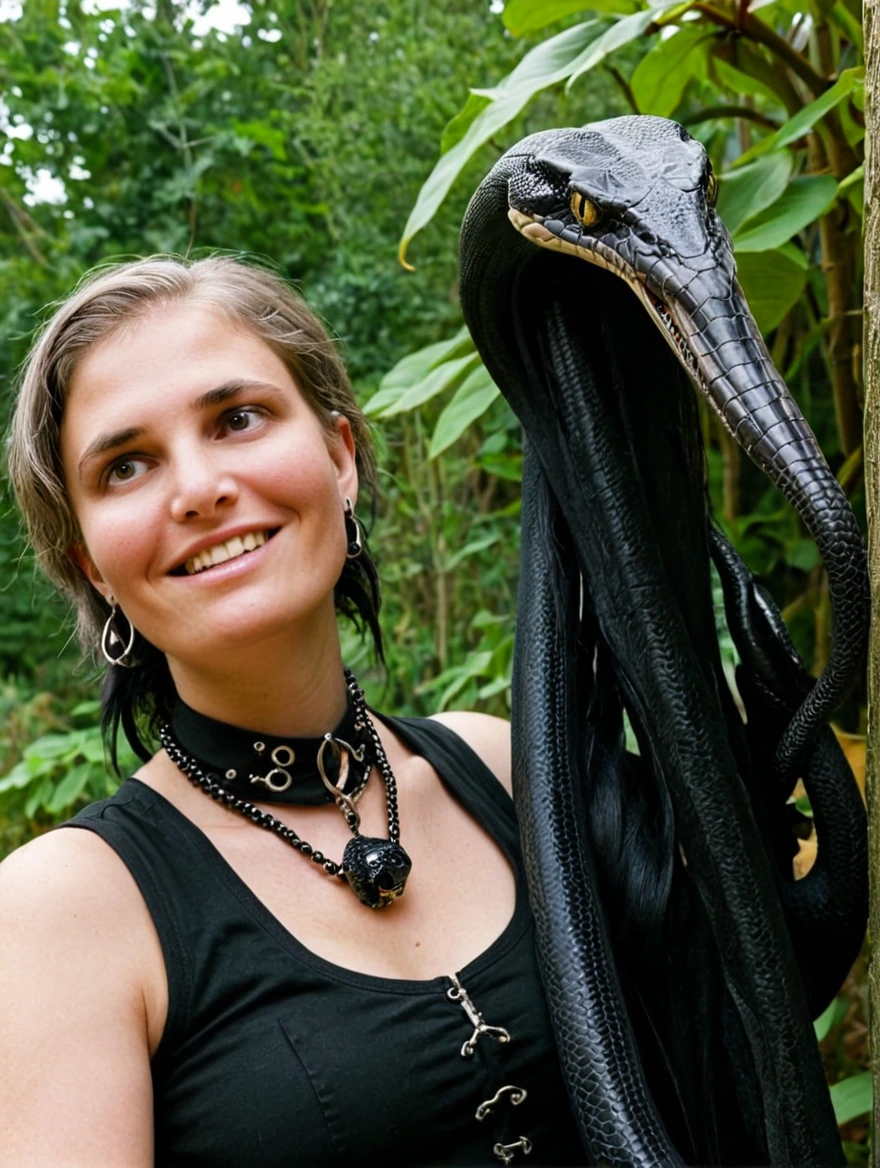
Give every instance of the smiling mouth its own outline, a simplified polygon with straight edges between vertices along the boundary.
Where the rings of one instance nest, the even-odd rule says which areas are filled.
[[[280,530],[276,528],[250,532],[229,539],[199,552],[171,571],[172,576],[192,576],[203,572],[256,550],[264,545]]]

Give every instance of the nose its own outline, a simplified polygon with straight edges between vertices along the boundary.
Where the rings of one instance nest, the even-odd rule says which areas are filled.
[[[197,450],[189,449],[178,459],[171,499],[171,515],[176,522],[185,522],[200,518],[212,518],[220,511],[235,503],[238,497],[238,487],[234,476],[230,474],[219,456],[201,449]]]

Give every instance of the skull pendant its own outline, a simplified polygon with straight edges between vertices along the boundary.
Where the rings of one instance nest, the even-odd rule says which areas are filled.
[[[411,860],[402,846],[393,840],[358,835],[349,841],[343,853],[342,868],[347,881],[360,901],[371,908],[382,908],[389,905],[404,892],[406,882],[411,870]]]

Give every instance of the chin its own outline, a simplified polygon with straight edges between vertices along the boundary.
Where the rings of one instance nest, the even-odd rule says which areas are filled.
[[[170,657],[183,662],[189,660],[193,665],[206,664],[218,656],[226,657],[228,665],[234,669],[234,662],[227,659],[230,653],[244,654],[249,650],[264,649],[271,652],[273,644],[289,644],[291,648],[302,642],[313,643],[323,627],[336,628],[335,602],[332,594],[317,604],[301,603],[291,607],[289,595],[284,605],[275,605],[265,602],[251,606],[243,605],[240,601],[216,608],[195,625],[191,625],[185,643],[176,638],[162,650]]]

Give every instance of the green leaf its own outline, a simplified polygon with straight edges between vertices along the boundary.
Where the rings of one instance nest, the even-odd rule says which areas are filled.
[[[25,749],[24,753],[25,759],[35,759],[41,762],[50,761],[54,763],[69,757],[74,757],[79,751],[81,746],[83,731],[74,731],[69,733],[59,733],[43,735]]]
[[[24,813],[27,818],[32,818],[39,807],[44,806],[51,797],[53,790],[53,784],[48,778],[44,778],[36,787],[27,800],[24,806]]]
[[[500,534],[496,532],[479,537],[471,541],[448,558],[443,565],[443,571],[451,571],[465,559],[496,544],[500,538]]]
[[[726,173],[720,177],[717,211],[729,232],[734,235],[745,221],[771,205],[781,196],[787,185],[792,172],[793,160],[789,151],[782,150],[769,155],[753,163]]]
[[[76,718],[76,717],[97,716],[100,714],[101,704],[99,700],[95,699],[91,699],[78,702],[70,712],[70,716]]]
[[[713,56],[712,67],[720,83],[737,95],[747,95],[760,97],[775,104],[779,101],[779,97],[769,85],[754,74],[734,66],[718,56]]]
[[[665,12],[684,7],[679,0],[668,1],[642,11],[636,12],[619,20],[603,33],[584,50],[582,57],[574,66],[568,79],[566,90],[568,92],[577,79],[600,63],[611,53],[631,42],[640,36]]]
[[[87,737],[84,737],[81,748],[81,752],[87,761],[98,764],[103,765],[105,761],[106,755],[104,744],[99,731],[96,727],[93,732],[89,732]]]
[[[487,97],[492,102],[476,115],[459,141],[442,155],[420,190],[403,232],[398,251],[400,262],[407,268],[406,251],[413,237],[430,222],[455,180],[474,153],[496,133],[516,117],[535,93],[566,78],[576,65],[592,35],[596,21],[591,20],[577,25],[540,44],[526,54],[514,70],[493,89],[472,91],[472,95]]]
[[[471,91],[498,100],[526,89],[531,94],[565,79],[592,42],[597,20],[588,20],[560,33],[541,43],[527,53],[512,71],[495,86],[490,88],[476,88]]]
[[[469,681],[486,673],[491,665],[493,655],[491,651],[475,651],[468,654],[462,667],[458,670],[458,674],[443,691],[437,703],[437,708],[442,711],[447,705],[464,687]]]
[[[824,214],[835,201],[837,196],[837,181],[832,175],[798,177],[791,182],[779,199],[764,211],[746,222],[741,230],[734,238],[734,245],[738,254],[749,251],[764,251],[777,248]]]
[[[541,29],[564,17],[585,10],[593,12],[606,10],[605,3],[599,3],[582,0],[508,0],[503,12],[502,19],[505,26],[515,37]],[[628,0],[613,0],[615,12],[630,11],[636,6]]]
[[[490,103],[490,99],[481,94],[470,92],[465,106],[447,123],[441,138],[440,152],[442,156],[459,143],[476,118]]]
[[[850,41],[854,44],[860,55],[864,52],[863,39],[863,31],[860,21],[847,9],[846,5],[838,0],[830,10],[829,17],[844,33]]]
[[[34,780],[34,773],[28,765],[27,760],[23,760],[18,763],[4,776],[0,780],[0,793],[28,786]]]
[[[839,1126],[870,1112],[873,1105],[872,1085],[870,1072],[860,1072],[833,1085],[830,1090],[831,1098],[836,1120]]]
[[[786,559],[791,566],[806,572],[811,571],[822,561],[817,547],[813,541],[808,539],[798,539],[788,553]]]
[[[382,412],[382,417],[388,417],[411,410],[422,405],[440,393],[456,384],[480,361],[477,353],[471,353],[461,357],[444,362],[431,370],[423,380],[414,385],[393,404]]]
[[[781,245],[777,250],[790,259],[803,271],[807,271],[810,265],[807,257],[803,251],[793,243],[789,242]]]
[[[363,407],[365,414],[377,414],[394,403],[414,385],[420,382],[435,366],[452,357],[463,355],[465,351],[473,351],[474,347],[467,329],[464,327],[450,339],[432,344],[406,355],[382,378],[377,393],[372,396]]]
[[[854,116],[855,108],[855,102],[844,102],[839,106],[838,113],[843,134],[850,146],[856,147],[864,140],[866,133],[864,118],[858,119]]]
[[[808,796],[804,795],[799,797],[794,800],[794,805],[799,812],[809,818],[813,818],[813,814],[811,804]]]
[[[631,77],[631,88],[640,112],[665,117],[670,116],[678,105],[688,84],[692,79],[706,77],[706,53],[696,51],[714,37],[715,33],[699,25],[687,24],[672,35],[658,40],[657,44],[642,58]]]
[[[737,254],[738,276],[751,310],[760,330],[765,334],[774,329],[797,301],[803,291],[808,274],[797,264],[779,250]]]
[[[822,1042],[828,1034],[835,1023],[839,1021],[838,1010],[840,1003],[840,999],[834,998],[824,1012],[813,1023],[816,1036],[818,1042]]]
[[[257,143],[267,148],[276,160],[286,161],[285,136],[283,132],[262,122],[254,120],[255,121],[233,123],[234,130],[242,137]]]
[[[500,392],[482,363],[468,375],[439,417],[431,440],[429,458],[434,458],[453,444],[470,425],[486,411]]]
[[[841,181],[838,187],[838,195],[848,198],[851,204],[860,216],[864,216],[864,164],[862,164]]]
[[[509,676],[501,676],[493,680],[480,687],[477,694],[478,698],[483,701],[495,695],[508,689],[511,684],[511,680]]]
[[[91,768],[89,763],[83,763],[71,769],[61,782],[56,786],[52,795],[46,805],[46,810],[51,814],[56,814],[68,807],[80,796],[87,783]]]
[[[754,158],[787,145],[804,135],[823,117],[838,104],[864,85],[864,67],[843,70],[835,84],[819,97],[801,110],[776,132],[767,136],[738,158],[734,166],[740,166]]]

